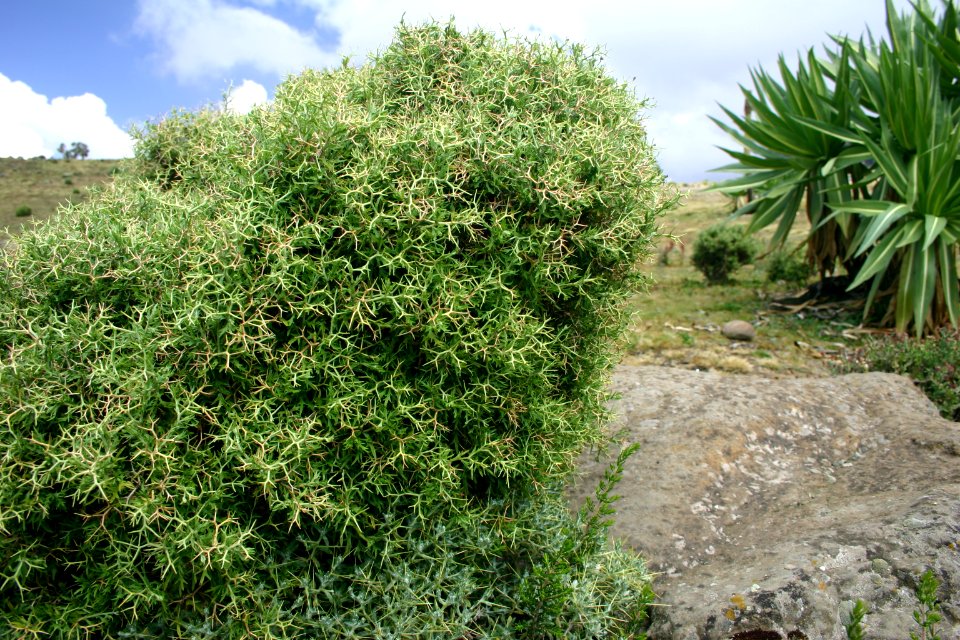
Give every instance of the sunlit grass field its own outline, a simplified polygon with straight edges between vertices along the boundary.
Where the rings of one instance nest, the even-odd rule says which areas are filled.
[[[637,364],[659,364],[730,372],[781,376],[830,374],[829,363],[860,343],[866,332],[859,328],[859,310],[846,305],[820,305],[776,304],[800,293],[803,289],[767,280],[765,260],[772,229],[766,229],[756,235],[763,245],[756,264],[743,267],[734,274],[734,281],[727,285],[707,286],[701,274],[693,267],[691,258],[697,234],[708,226],[728,220],[730,224],[747,225],[749,218],[730,220],[734,205],[728,196],[704,190],[704,185],[688,185],[680,187],[684,196],[679,207],[661,219],[662,232],[678,237],[684,246],[683,254],[676,246],[663,258],[667,243],[662,241],[658,250],[645,268],[650,278],[649,291],[636,297],[636,312],[628,341],[625,362]],[[757,336],[753,342],[736,342],[723,337],[718,329],[725,323],[736,318],[755,324]],[[806,224],[798,224],[791,234],[788,247],[792,249],[800,245],[808,230]]]
[[[88,198],[88,188],[109,182],[122,161],[116,160],[61,160],[0,158],[0,229],[6,229],[15,234],[24,226],[45,220],[54,214],[58,206]],[[26,206],[33,212],[27,216],[16,216],[17,209]]]

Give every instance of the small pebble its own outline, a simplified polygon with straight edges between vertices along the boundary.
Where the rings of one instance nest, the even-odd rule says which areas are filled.
[[[722,335],[731,340],[752,341],[756,336],[756,331],[751,323],[741,320],[732,320],[723,325],[721,329]]]

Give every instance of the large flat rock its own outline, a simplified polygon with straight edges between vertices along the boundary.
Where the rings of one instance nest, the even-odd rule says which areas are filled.
[[[903,376],[875,373],[804,379],[774,379],[655,367],[620,367],[615,374],[614,387],[622,396],[613,406],[626,440],[643,446],[630,461],[617,493],[622,495],[612,533],[643,554],[658,575],[655,586],[665,606],[657,608],[650,634],[651,640],[734,638],[749,640],[845,638],[843,624],[855,598],[867,600],[873,612],[866,619],[868,638],[905,640],[916,627],[912,618],[916,578],[925,568],[933,569],[942,584],[942,638],[954,640],[960,620],[960,424],[940,419],[934,406]],[[575,501],[592,492],[608,461],[583,460],[583,478],[572,491]]]

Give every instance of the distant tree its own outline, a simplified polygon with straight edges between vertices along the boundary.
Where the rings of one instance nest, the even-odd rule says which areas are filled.
[[[73,142],[68,149],[64,143],[62,143],[58,146],[57,150],[65,160],[78,159],[86,159],[89,155],[89,147],[86,143],[80,142]]]
[[[68,152],[72,158],[77,158],[84,159],[88,157],[89,153],[89,149],[88,145],[82,142],[73,142],[71,148]]]

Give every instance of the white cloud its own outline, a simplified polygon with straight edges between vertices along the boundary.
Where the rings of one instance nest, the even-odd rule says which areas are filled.
[[[861,34],[868,23],[877,35],[883,32],[884,3],[879,0],[776,0],[674,0],[597,1],[589,4],[556,2],[552,0],[404,0],[284,0],[312,13],[314,23],[295,27],[272,14],[281,3],[270,0],[140,0],[139,29],[159,42],[158,59],[163,69],[185,82],[227,78],[248,69],[282,78],[305,67],[334,66],[347,54],[359,63],[388,45],[399,21],[411,24],[454,17],[460,30],[476,27],[523,36],[565,39],[606,48],[608,69],[616,76],[632,83],[639,97],[651,97],[655,103],[648,115],[652,139],[661,151],[661,165],[677,180],[696,180],[707,176],[706,170],[728,161],[714,146],[730,143],[706,115],[721,115],[716,102],[738,110],[743,101],[736,84],[749,82],[749,68],[760,65],[773,72],[779,52],[785,54],[792,64],[795,53],[823,45],[831,33]],[[896,7],[907,8],[909,0],[893,0]]]
[[[585,41],[585,14],[588,8],[579,3],[561,3],[545,0],[532,0],[520,2],[513,0],[488,0],[481,2],[470,1],[420,0],[397,3],[386,0],[335,0],[325,3],[324,19],[328,20],[341,32],[341,45],[338,51],[356,57],[362,61],[369,54],[382,49],[389,44],[395,28],[402,20],[408,24],[418,24],[431,19],[445,21],[454,16],[457,27],[462,30],[478,27],[500,34],[506,31],[515,36],[540,37]],[[303,4],[316,7],[324,1],[300,0]]]
[[[171,73],[182,82],[195,82],[225,74],[239,66],[247,66],[261,72],[283,76],[309,66],[326,66],[339,58],[327,51],[309,34],[301,32],[280,20],[254,8],[232,6],[216,0],[151,0],[141,2],[137,23],[137,29],[159,42],[157,57],[163,71]]]
[[[105,101],[88,92],[80,96],[58,97],[48,101],[47,97],[37,93],[25,83],[11,80],[0,73],[0,156],[23,157],[52,156],[60,143],[84,142],[89,146],[91,158],[118,158],[132,156],[133,140],[108,116]]]
[[[268,101],[268,92],[264,86],[252,80],[244,79],[240,86],[232,89],[227,97],[224,106],[225,110],[233,113],[244,114],[248,113],[256,106],[264,103]]]
[[[722,166],[729,163],[733,160],[716,147],[723,146],[735,148],[735,144],[707,117],[708,105],[692,105],[688,110],[682,111],[655,110],[646,122],[648,132],[657,152],[658,162],[666,174],[668,179],[680,182],[689,182],[704,179],[717,180],[722,178],[719,174],[705,174],[706,169]],[[690,166],[701,169],[699,173],[689,171]]]
[[[722,116],[717,102],[738,111],[743,100],[737,83],[750,83],[749,68],[760,65],[773,72],[779,52],[792,61],[796,52],[823,45],[831,33],[861,34],[868,22],[879,35],[883,29],[883,1],[861,0],[839,3],[834,0],[678,0],[671,2],[640,0],[625,2],[602,0],[588,4],[535,0],[519,2],[515,0],[407,0],[401,4],[388,0],[293,0],[317,11],[318,19],[334,26],[341,35],[338,53],[351,55],[363,62],[367,55],[388,45],[395,27],[402,19],[411,25],[430,19],[445,20],[455,15],[458,28],[466,29],[478,26],[497,32],[507,29],[514,35],[559,38],[607,49],[606,65],[612,74],[632,83],[639,97],[651,97],[652,105],[645,117],[662,166],[671,179],[686,181],[722,177],[707,170],[730,163],[730,158],[715,147],[733,143],[707,116]],[[908,0],[894,0],[897,6],[905,7]]]

